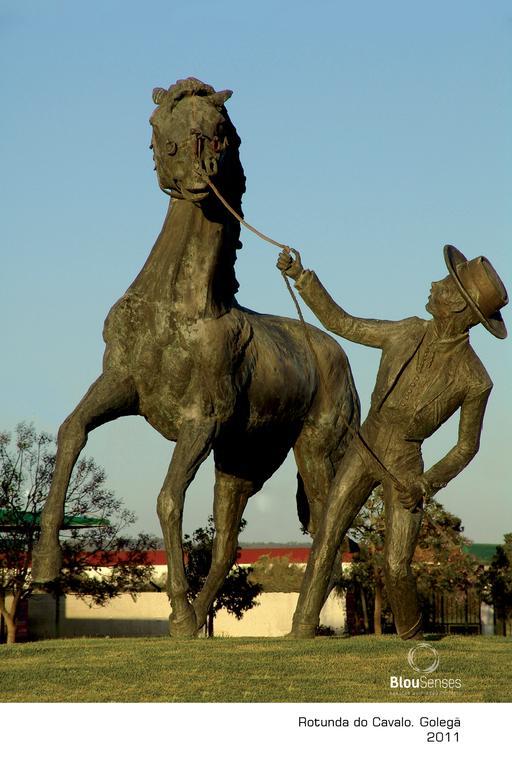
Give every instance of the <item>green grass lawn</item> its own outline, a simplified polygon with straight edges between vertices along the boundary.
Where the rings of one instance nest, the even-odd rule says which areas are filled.
[[[512,701],[512,640],[500,637],[446,637],[431,643],[439,653],[440,667],[426,678],[461,679],[461,689],[390,689],[390,676],[419,677],[408,665],[407,652],[414,644],[404,642],[393,636],[378,638],[368,636],[352,638],[319,638],[301,641],[277,638],[222,638],[181,641],[168,638],[79,639],[46,641],[13,646],[0,646],[0,702],[499,702]]]

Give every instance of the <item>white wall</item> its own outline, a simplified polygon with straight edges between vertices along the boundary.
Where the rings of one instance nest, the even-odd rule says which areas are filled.
[[[35,595],[30,599],[29,614],[30,635],[35,639],[56,637],[97,636],[165,636],[168,632],[168,615],[170,611],[166,593],[139,593],[136,601],[126,594],[113,599],[105,606],[90,607],[79,598],[69,595],[60,598],[59,607],[53,597],[45,595]],[[257,599],[258,605],[246,613],[240,621],[223,609],[216,615],[214,627],[217,636],[261,636],[272,637],[283,636],[290,631],[292,619],[299,593],[263,593]],[[331,595],[326,603],[320,617],[321,624],[332,627],[337,635],[344,631],[346,617],[344,600]]]

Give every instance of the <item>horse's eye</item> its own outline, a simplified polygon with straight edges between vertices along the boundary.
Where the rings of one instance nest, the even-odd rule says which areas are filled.
[[[177,151],[178,147],[176,143],[176,142],[168,140],[166,143],[167,147],[167,154],[171,156],[175,155]]]

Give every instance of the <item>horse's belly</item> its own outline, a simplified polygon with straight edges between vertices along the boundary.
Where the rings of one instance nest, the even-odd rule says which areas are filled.
[[[266,421],[303,419],[309,410],[317,388],[317,377],[316,370],[303,344],[290,333],[284,334],[281,328],[279,333],[272,333],[272,326],[263,333],[256,323],[254,329],[254,337],[248,353],[252,354],[254,363],[251,367],[251,372],[247,392],[250,422],[258,424],[262,421]]]
[[[334,418],[338,409],[346,402],[358,407],[357,397],[353,384],[349,365],[345,353],[337,342],[325,332],[310,325],[305,329],[302,323],[288,318],[248,313],[248,318],[254,331],[247,355],[251,371],[248,395],[250,406],[250,422],[256,424],[263,419],[318,418],[320,410],[325,418]]]

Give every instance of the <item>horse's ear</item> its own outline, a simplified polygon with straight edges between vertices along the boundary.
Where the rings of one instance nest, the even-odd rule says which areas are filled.
[[[167,94],[167,90],[164,88],[154,88],[152,92],[152,98],[155,104],[159,105],[160,104],[161,104],[164,98]]]
[[[227,100],[233,95],[233,91],[229,90],[223,90],[225,91],[216,92],[210,96],[211,101],[218,107],[222,107]]]

